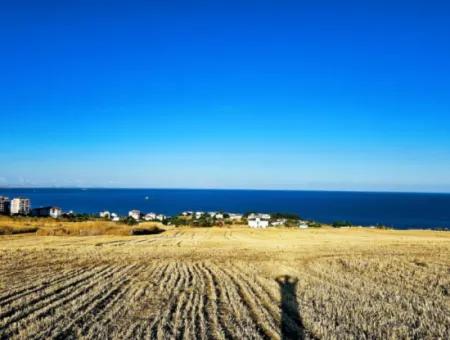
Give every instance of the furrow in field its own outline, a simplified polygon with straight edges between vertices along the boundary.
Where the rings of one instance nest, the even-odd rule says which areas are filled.
[[[64,321],[58,323],[65,326],[63,329],[57,328],[50,333],[50,338],[63,339],[72,334],[76,334],[77,337],[85,336],[91,325],[99,320],[108,309],[113,307],[115,303],[125,294],[131,281],[130,277],[134,275],[137,269],[137,265],[132,265],[124,268],[119,272],[112,276],[110,280],[99,284],[99,286],[95,288],[94,293],[89,296],[89,298],[84,301],[77,302],[68,315],[65,316]]]
[[[79,281],[76,286],[67,288],[57,294],[51,296],[47,299],[40,302],[31,307],[23,306],[21,310],[10,318],[6,319],[3,326],[5,335],[14,334],[21,330],[26,328],[30,324],[30,320],[43,319],[52,315],[56,312],[57,308],[63,306],[67,303],[76,301],[77,298],[83,297],[94,287],[102,280],[107,280],[117,272],[120,268],[115,268],[108,270],[103,269],[96,275],[91,276],[83,281],[81,285]]]
[[[164,283],[158,288],[159,308],[158,313],[153,313],[153,317],[144,330],[145,337],[156,338],[164,337],[165,330],[167,329],[167,333],[171,331],[171,327],[164,322],[170,317],[170,315],[176,306],[176,300],[178,296],[179,287],[184,279],[181,274],[180,267],[181,265],[175,262],[171,262],[162,281]]]
[[[222,269],[231,279],[239,289],[241,297],[251,311],[253,316],[257,322],[261,326],[268,337],[273,339],[279,337],[279,325],[281,324],[280,311],[276,300],[268,300],[266,295],[258,284],[254,279],[250,280],[247,275],[242,274],[242,271],[231,269],[231,265],[229,269],[225,267]],[[292,327],[299,327],[293,324]]]
[[[88,292],[76,297],[63,305],[56,306],[53,311],[53,312],[46,315],[39,319],[38,327],[34,327],[34,334],[32,339],[39,339],[51,337],[53,334],[58,333],[58,330],[64,325],[69,324],[81,314],[83,314],[88,309],[90,305],[94,304],[103,299],[104,295],[109,296],[111,289],[111,281],[118,277],[122,276],[126,274],[127,267],[121,267],[121,271],[114,273],[110,281],[108,278],[102,279],[96,279]]]
[[[194,274],[195,274],[198,287],[198,305],[197,303],[198,309],[196,315],[198,321],[198,325],[196,331],[197,337],[201,339],[207,339],[208,335],[208,323],[206,318],[207,312],[205,301],[205,296],[207,292],[206,280],[197,262],[193,267]]]
[[[219,319],[221,323],[221,327],[224,333],[226,338],[230,338],[239,339],[243,337],[246,338],[263,338],[264,335],[255,324],[246,306],[242,304],[241,299],[233,283],[224,273],[215,266],[209,263],[207,268],[213,279],[217,288]]]
[[[207,331],[208,337],[211,337],[215,339],[225,339],[223,331],[219,321],[217,306],[218,300],[218,294],[217,290],[216,285],[212,276],[206,268],[204,263],[199,263],[199,269],[201,274],[203,278],[202,281],[205,282],[206,289],[201,292],[203,292],[204,306],[205,315],[206,319]]]
[[[203,266],[202,268],[208,280],[209,286],[209,309],[210,313],[208,313],[210,325],[216,331],[211,334],[216,334],[218,338],[222,339],[227,338],[227,339],[232,338],[232,334],[225,323],[222,317],[223,313],[222,306],[226,306],[226,308],[231,308],[227,304],[226,295],[224,291],[220,289],[220,288],[217,276],[213,274],[210,268],[210,264],[208,263]],[[210,316],[214,316],[213,320]]]
[[[274,339],[279,337],[278,332],[277,334],[275,323],[272,316],[262,305],[257,295],[255,295],[253,290],[251,289],[233,274],[230,269],[226,268],[226,265],[221,268],[216,267],[216,271],[221,271],[224,275],[232,284],[238,294],[238,298],[242,301],[262,338],[269,339]]]
[[[119,320],[123,320],[129,318],[130,308],[134,307],[139,301],[140,299],[145,298],[146,287],[148,286],[150,278],[155,274],[158,269],[156,266],[148,266],[137,269],[134,276],[130,277],[131,281],[121,294],[116,295],[115,300],[111,303],[110,308],[104,309],[101,315],[96,315],[95,320],[86,336],[88,338],[93,339],[101,337],[108,337],[109,334],[119,334],[122,327],[121,323],[116,322]]]
[[[155,295],[159,296],[156,290],[160,287],[160,283],[165,276],[168,275],[170,263],[165,263],[156,266],[153,274],[148,277],[143,289],[136,293],[131,299],[131,303],[129,304],[124,317],[130,320],[131,324],[118,333],[118,338],[123,338],[127,339],[134,338],[148,338],[145,335],[145,331],[149,328],[149,324],[152,318],[152,314],[160,312],[157,308],[152,305],[155,301]],[[160,307],[158,303],[158,308]]]
[[[91,271],[85,272],[80,275],[63,282],[62,286],[51,286],[41,292],[41,294],[26,296],[22,299],[15,300],[4,308],[0,309],[0,330],[7,323],[9,319],[15,320],[16,316],[23,313],[27,306],[33,306],[33,309],[38,309],[41,304],[45,305],[48,301],[52,301],[68,291],[74,286],[79,285],[93,277],[99,274],[94,267]],[[104,272],[108,271],[109,267],[105,266],[100,269],[100,273]]]
[[[5,295],[0,298],[0,312],[2,307],[11,303],[15,300],[23,297],[27,295],[36,293],[45,289],[49,287],[49,286],[53,286],[77,276],[81,273],[90,271],[95,267],[91,266],[87,268],[77,269],[71,270],[65,273],[50,280],[47,278],[43,278],[42,280],[38,281],[30,279],[33,284],[26,286],[18,290],[12,291]]]
[[[177,263],[173,275],[173,279],[168,283],[167,288],[166,294],[171,295],[159,320],[156,325],[156,335],[158,339],[170,337],[174,335],[174,326],[171,322],[174,318],[174,314],[176,311],[177,306],[179,302],[179,297],[183,286],[187,279],[187,276],[183,269],[184,263]]]
[[[187,267],[188,267],[189,275],[190,280],[188,281],[186,289],[188,294],[187,301],[183,315],[181,317],[181,321],[183,324],[183,332],[184,330],[183,338],[190,338],[195,337],[200,338],[201,330],[201,316],[199,312],[200,281],[194,267],[196,265],[193,263],[189,263]]]
[[[103,300],[102,305],[97,305],[91,315],[92,316],[86,315],[87,321],[79,322],[81,330],[79,331],[83,336],[91,339],[101,337],[102,335],[107,336],[108,332],[117,327],[117,321],[124,316],[131,303],[130,298],[137,293],[140,288],[140,284],[136,280],[145,267],[142,265],[132,269],[132,271],[115,280],[119,282],[119,286],[116,290],[116,293],[111,294],[108,300]],[[120,280],[122,281],[120,286]]]
[[[176,308],[170,319],[166,322],[173,326],[173,337],[178,339],[182,338],[185,331],[184,324],[188,312],[191,307],[192,301],[192,289],[189,293],[190,288],[189,288],[192,278],[190,274],[190,265],[183,264],[182,268],[183,276],[185,280],[178,295],[178,299],[176,303]]]

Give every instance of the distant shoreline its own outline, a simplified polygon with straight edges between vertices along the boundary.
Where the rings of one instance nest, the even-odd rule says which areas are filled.
[[[0,188],[0,196],[16,197],[21,196],[31,198],[31,208],[50,206],[60,207],[63,211],[73,211],[78,213],[95,214],[107,210],[122,216],[135,209],[144,212],[152,212],[172,216],[184,211],[212,211],[231,212],[243,214],[250,212],[275,213],[295,213],[305,220],[317,221],[326,224],[331,224],[338,221],[347,221],[354,225],[369,226],[381,225],[397,229],[423,229],[450,228],[450,194],[442,193],[372,192],[348,191],[282,190],[213,189],[113,188],[71,188],[17,187],[15,188]]]

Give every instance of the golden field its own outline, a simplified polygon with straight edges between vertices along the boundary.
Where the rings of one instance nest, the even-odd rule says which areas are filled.
[[[140,236],[105,235],[89,236],[42,236],[38,233],[0,236],[0,339],[80,338],[93,339],[103,338],[206,339],[295,339],[365,339],[382,338],[405,339],[450,338],[450,233],[433,231],[404,231],[361,229],[339,229],[325,228],[304,230],[282,229],[253,230],[245,227],[225,228],[171,228],[160,234]],[[21,227],[3,219],[1,226]],[[49,221],[42,229],[58,228]],[[85,230],[86,225],[78,225],[75,229]]]

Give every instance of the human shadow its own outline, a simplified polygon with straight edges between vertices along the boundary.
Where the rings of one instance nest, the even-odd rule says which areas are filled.
[[[296,287],[298,282],[297,278],[287,275],[276,277],[276,281],[279,285],[281,298],[281,340],[305,339],[303,322],[300,316],[296,293]]]

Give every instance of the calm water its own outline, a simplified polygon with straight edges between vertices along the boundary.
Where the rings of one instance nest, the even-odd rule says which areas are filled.
[[[263,191],[241,190],[199,190],[171,189],[90,189],[86,190],[76,189],[0,189],[0,195],[5,195],[10,197],[23,196],[31,198],[33,207],[56,205],[67,211],[72,210],[85,213],[96,213],[102,210],[107,210],[125,215],[130,209],[138,209],[144,212],[155,212],[173,215],[185,210],[197,210],[210,211],[219,210],[244,213],[250,211],[273,212],[288,212],[297,213],[304,218],[328,223],[339,220],[347,220],[355,224],[365,225],[382,224],[400,228],[419,228],[450,227],[450,194],[391,193],[339,192],[309,191]]]

